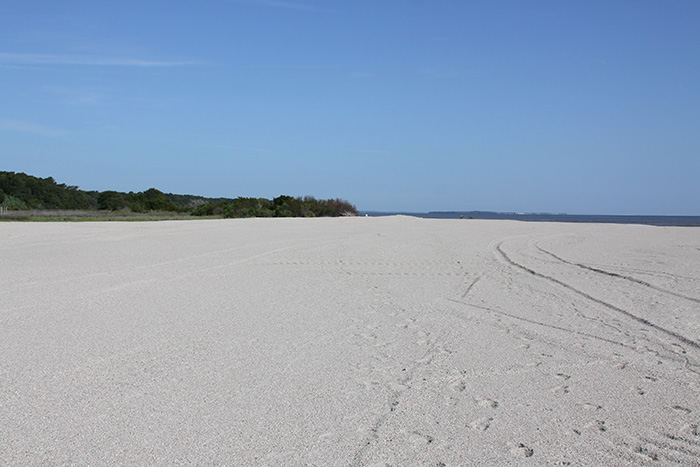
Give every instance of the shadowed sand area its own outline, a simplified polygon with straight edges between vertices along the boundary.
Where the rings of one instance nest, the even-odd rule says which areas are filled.
[[[700,465],[700,228],[421,219],[400,217],[382,218],[209,220],[147,223],[1,223],[0,234],[0,464],[157,465],[602,465]]]

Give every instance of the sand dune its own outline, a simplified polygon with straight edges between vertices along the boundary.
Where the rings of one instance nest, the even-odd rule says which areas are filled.
[[[399,218],[265,219],[139,223],[0,223],[0,464],[5,465],[431,465],[700,465],[700,230],[692,228]]]

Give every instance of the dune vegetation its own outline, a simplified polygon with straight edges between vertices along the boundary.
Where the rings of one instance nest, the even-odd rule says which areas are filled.
[[[312,217],[357,215],[357,208],[349,202],[341,199],[317,199],[312,196],[297,197],[282,195],[272,199],[248,197],[226,198],[210,198],[201,196],[165,193],[153,187],[142,192],[86,191],[77,187],[57,183],[53,177],[41,178],[22,173],[0,172],[0,203],[6,216],[15,218],[40,217],[43,211],[45,217],[61,217],[120,218],[125,217],[150,218],[157,213],[168,213],[171,217],[210,216],[229,218],[254,217]],[[19,214],[34,211],[33,216]]]

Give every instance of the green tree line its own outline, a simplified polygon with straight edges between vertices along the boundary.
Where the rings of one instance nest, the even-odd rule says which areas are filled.
[[[96,192],[88,192],[81,190],[74,186],[67,186],[63,184],[57,184],[53,177],[41,178],[27,175],[23,173],[5,172],[0,172],[0,204],[10,209],[92,209],[97,207]]]
[[[75,186],[69,186],[57,183],[52,177],[40,178],[22,173],[6,172],[0,171],[0,205],[12,210],[32,209],[91,210],[103,210],[133,212],[143,212],[160,211],[180,213],[189,213],[196,216],[218,216],[228,218],[253,217],[311,217],[357,215],[357,208],[347,201],[339,199],[318,200],[311,196],[297,197],[283,195],[273,199],[239,197],[234,199],[228,198],[208,198],[199,196],[164,193],[154,187],[142,192],[94,191],[84,191]]]
[[[285,195],[273,199],[240,197],[229,201],[203,204],[192,211],[193,215],[199,216],[220,215],[226,218],[257,217],[313,217],[357,215],[357,210],[355,206],[344,200],[338,199],[318,200],[311,196],[301,197],[293,197]]]

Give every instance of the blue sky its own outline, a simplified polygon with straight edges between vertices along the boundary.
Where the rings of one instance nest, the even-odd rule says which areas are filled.
[[[154,187],[163,191],[216,197],[300,195],[346,198],[362,210],[404,211],[477,210],[595,214],[641,214],[700,215],[700,1],[579,1],[335,0],[71,1],[2,0],[0,14],[0,169],[47,177],[85,189],[139,191]]]

